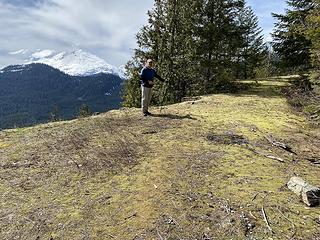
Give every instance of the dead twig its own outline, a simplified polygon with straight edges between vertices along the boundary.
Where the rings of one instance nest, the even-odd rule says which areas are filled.
[[[257,197],[259,195],[259,191],[258,193],[256,193],[252,199],[253,202]]]
[[[253,215],[251,211],[248,213],[256,220],[258,219]]]
[[[125,218],[124,220],[127,220],[137,216],[137,213],[135,213],[130,216]]]
[[[276,160],[283,163],[286,162],[281,158],[266,154],[267,155],[263,155],[266,157],[271,159]]]
[[[161,235],[158,229],[157,230],[157,234],[160,240],[164,240],[164,239]]]
[[[80,170],[80,166],[71,156],[70,158],[73,163],[74,163],[78,170],[79,168]]]
[[[116,237],[110,234],[107,234],[108,236],[114,239],[116,239]]]
[[[274,232],[271,227],[269,223],[268,218],[264,209],[264,207],[262,207],[261,212],[262,210],[263,217],[266,224],[271,233],[275,233]]]

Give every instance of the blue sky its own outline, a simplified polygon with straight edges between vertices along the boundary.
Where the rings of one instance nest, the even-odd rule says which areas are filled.
[[[247,0],[248,5],[250,5],[253,9],[256,15],[258,16],[260,25],[263,29],[266,41],[267,40],[271,40],[271,38],[270,33],[271,33],[274,26],[274,22],[275,22],[271,15],[272,11],[274,13],[284,13],[284,12],[286,8],[286,1],[284,0]]]
[[[22,56],[8,54],[21,49],[28,49],[32,51],[40,49],[50,49],[60,51],[69,50],[73,47],[76,46],[92,53],[104,59],[111,64],[118,66],[126,63],[130,58],[132,54],[132,50],[136,45],[135,35],[142,25],[146,24],[147,20],[146,12],[153,7],[153,0],[37,0],[0,0],[0,68],[10,64],[16,64],[22,62]],[[285,0],[247,0],[259,18],[261,28],[263,28],[266,41],[271,39],[269,33],[273,30],[274,20],[271,16],[271,12],[282,13],[286,7]]]

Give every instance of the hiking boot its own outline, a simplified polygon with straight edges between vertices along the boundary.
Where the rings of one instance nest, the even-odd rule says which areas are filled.
[[[148,111],[146,112],[145,113],[144,111],[143,116],[151,116],[153,114]]]

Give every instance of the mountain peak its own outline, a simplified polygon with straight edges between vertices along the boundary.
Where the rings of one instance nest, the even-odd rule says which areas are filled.
[[[38,50],[33,52],[25,50],[21,50],[11,53],[14,54],[20,54],[25,56],[29,52],[31,53],[25,62],[26,64],[37,63],[43,63],[58,69],[63,72],[69,75],[74,76],[88,76],[95,75],[101,73],[111,74],[119,76],[121,78],[125,78],[122,68],[116,67],[108,63],[104,60],[95,55],[78,48],[67,51],[63,51],[59,52],[54,50],[47,49],[43,50],[38,49]]]

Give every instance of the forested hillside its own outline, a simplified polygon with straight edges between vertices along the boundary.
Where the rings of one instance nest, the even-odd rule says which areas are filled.
[[[0,74],[0,128],[8,128],[26,126],[34,124],[73,118],[78,116],[80,107],[84,105],[88,106],[92,112],[103,112],[107,110],[118,108],[121,102],[120,93],[123,81],[118,76],[105,74],[83,77],[76,77],[70,76],[58,70],[43,64],[29,64],[31,65],[10,66],[3,69]]]

